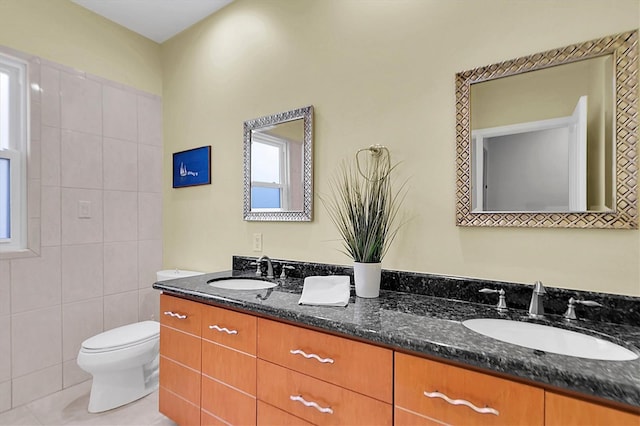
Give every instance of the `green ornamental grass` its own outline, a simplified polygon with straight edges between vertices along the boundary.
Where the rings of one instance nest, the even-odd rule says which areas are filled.
[[[385,147],[374,146],[364,151],[367,158],[366,166],[362,170],[356,153],[355,161],[344,160],[330,182],[331,196],[320,198],[343,239],[344,253],[352,258],[355,262],[366,263],[380,263],[386,254],[401,225],[398,221],[398,212],[406,194],[405,182],[396,190],[392,182],[392,174],[397,165],[391,165],[389,153]]]

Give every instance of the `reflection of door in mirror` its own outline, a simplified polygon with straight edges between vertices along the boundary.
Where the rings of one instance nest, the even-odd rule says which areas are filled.
[[[302,119],[298,119],[251,131],[251,210],[264,212],[293,211],[301,211],[303,207],[303,160],[304,124]]]
[[[476,130],[472,132],[473,173],[472,178],[472,212],[490,211],[521,211],[554,212],[585,211],[587,200],[586,178],[587,112],[587,96],[581,96],[571,116]]]
[[[612,54],[473,84],[470,89],[472,141],[472,212],[504,211],[525,212],[539,211],[554,212],[607,211],[614,207],[615,157],[613,116],[614,104],[613,65]]]

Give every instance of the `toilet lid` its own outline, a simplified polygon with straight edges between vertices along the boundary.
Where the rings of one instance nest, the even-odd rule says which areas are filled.
[[[144,321],[115,328],[104,332],[85,340],[82,345],[83,349],[91,351],[105,351],[119,349],[144,342],[159,337],[160,324],[155,321]]]

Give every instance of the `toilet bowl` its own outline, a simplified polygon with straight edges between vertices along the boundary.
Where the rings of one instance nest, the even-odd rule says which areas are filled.
[[[123,326],[109,330],[87,339],[83,342],[77,358],[78,366],[92,375],[93,379],[88,410],[92,414],[112,409],[121,406],[145,396],[158,388],[159,342],[159,323],[155,321],[144,321]]]

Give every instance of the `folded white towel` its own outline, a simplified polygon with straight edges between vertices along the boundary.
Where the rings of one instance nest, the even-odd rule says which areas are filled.
[[[350,276],[311,276],[305,278],[301,297],[298,303],[300,304],[330,306],[347,306],[350,295]]]

